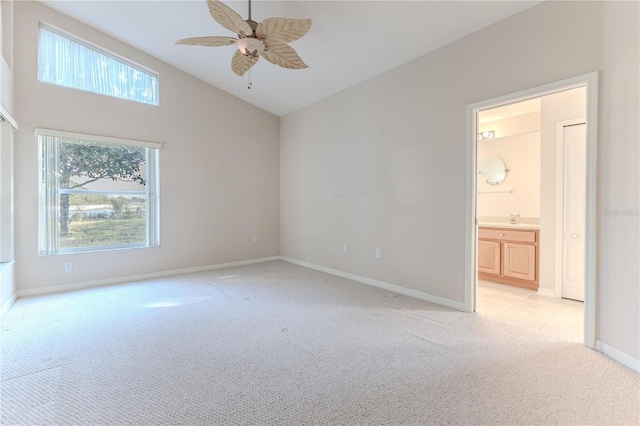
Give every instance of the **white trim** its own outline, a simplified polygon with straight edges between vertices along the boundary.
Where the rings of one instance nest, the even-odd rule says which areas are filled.
[[[280,260],[280,256],[273,256],[262,258],[254,259],[217,264],[158,272],[110,279],[75,283],[56,286],[44,287],[33,289],[21,290],[17,292],[17,297],[22,297],[35,296],[77,290],[135,281],[157,278],[190,273],[219,269]]]
[[[2,115],[13,128],[14,130],[18,130],[19,128],[18,123],[6,109],[1,103],[0,105],[0,115]]]
[[[475,309],[475,297],[477,289],[477,274],[475,266],[477,256],[476,198],[477,183],[476,164],[476,144],[477,112],[482,110],[514,103],[580,87],[587,87],[587,151],[586,171],[587,175],[586,190],[585,263],[584,340],[584,345],[590,348],[595,348],[596,317],[595,313],[596,299],[596,247],[596,229],[597,133],[598,81],[598,71],[554,82],[506,95],[467,105],[467,188],[466,222],[465,233],[466,237],[465,270],[465,311],[472,313]]]
[[[478,117],[477,110],[468,104],[466,116],[467,164],[466,170],[468,171],[466,182],[467,202],[465,208],[465,214],[467,219],[465,225],[465,274],[464,311],[471,313],[476,311],[477,305],[477,293],[478,289],[477,268],[477,248],[478,244],[477,237],[477,215],[476,211],[477,201],[477,137],[476,133]]]
[[[538,287],[537,294],[540,295],[554,298],[556,297],[555,290],[543,288]]]
[[[620,363],[636,372],[640,373],[640,360],[634,358],[611,346],[605,343],[598,340],[596,342],[595,349],[610,357]]]
[[[13,293],[10,298],[2,307],[0,310],[0,318],[1,320],[4,316],[10,309],[13,305],[17,299],[17,297],[18,297],[16,293]]]
[[[555,244],[554,297],[558,298],[562,298],[562,289],[563,279],[562,275],[563,267],[563,246],[564,184],[564,127],[579,124],[587,124],[584,117],[579,118],[562,121],[556,123],[555,155],[556,161],[555,169],[556,173],[555,192]]]
[[[35,131],[37,136],[48,136],[65,138],[70,139],[75,139],[111,144],[158,149],[162,149],[162,144],[158,142],[144,141],[120,138],[86,134],[42,128],[36,128]]]
[[[597,171],[598,99],[598,71],[586,75],[587,101],[586,167],[586,180],[585,243],[585,290],[584,313],[584,344],[590,348],[595,348],[596,334],[596,310],[597,248]]]
[[[287,262],[347,279],[377,287],[397,293],[419,299],[436,304],[454,309],[460,311],[464,311],[464,303],[454,301],[396,285],[356,275],[321,266],[291,258],[284,256],[280,256],[280,259]]]

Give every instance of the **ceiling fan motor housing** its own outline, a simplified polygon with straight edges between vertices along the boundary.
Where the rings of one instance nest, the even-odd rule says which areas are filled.
[[[254,34],[247,36],[243,33],[238,34],[239,39],[236,43],[238,50],[244,55],[250,58],[258,57],[260,55],[265,51],[265,47],[262,41],[258,40],[255,34],[258,24],[257,22],[250,20],[245,21],[251,28]]]

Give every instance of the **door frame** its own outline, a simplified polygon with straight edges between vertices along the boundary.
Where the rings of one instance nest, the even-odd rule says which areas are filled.
[[[555,283],[554,294],[556,298],[560,298],[562,294],[563,249],[563,217],[564,211],[563,207],[564,203],[564,127],[583,124],[587,122],[584,116],[579,118],[561,121],[556,123],[556,162],[555,169],[556,171],[555,202],[555,265],[554,269]]]
[[[464,304],[466,312],[476,312],[477,278],[477,151],[478,115],[479,111],[527,100],[580,87],[586,87],[586,124],[586,181],[585,236],[585,275],[584,326],[584,345],[595,350],[596,300],[596,192],[597,151],[598,71],[589,73],[558,81],[467,105],[466,133],[467,147],[466,223],[465,230],[466,239],[465,262],[465,297]]]

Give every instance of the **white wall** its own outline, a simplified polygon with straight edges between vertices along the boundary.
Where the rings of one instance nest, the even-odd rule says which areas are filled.
[[[21,126],[15,140],[16,278],[19,292],[51,286],[102,280],[279,255],[279,118],[242,101],[133,48],[35,2],[16,2],[15,7],[15,50],[14,59],[16,100],[15,117]],[[153,248],[38,257],[38,145],[34,127],[49,128],[83,133],[163,142],[160,158],[161,192],[161,247]],[[160,106],[156,107],[37,82],[37,37],[38,19],[47,22],[157,71],[160,77]],[[73,262],[73,273],[64,273],[64,262]],[[252,235],[259,235],[258,243],[252,243]]]
[[[639,4],[634,2],[546,2],[406,64],[281,119],[281,249],[282,255],[401,286],[458,302],[464,301],[466,187],[470,178],[466,169],[466,105],[596,70],[600,71],[598,211],[617,207],[638,208],[638,98]],[[604,219],[599,213],[598,250],[598,339],[635,358],[640,358],[638,217]],[[381,259],[374,258],[375,247],[383,249]],[[349,243],[349,252],[342,253],[342,242]]]
[[[557,122],[586,117],[586,88],[579,88],[541,97],[542,127],[542,167],[541,182],[540,249],[540,288],[551,290],[555,290],[555,275],[556,260],[555,239],[556,205],[556,158],[557,136]]]

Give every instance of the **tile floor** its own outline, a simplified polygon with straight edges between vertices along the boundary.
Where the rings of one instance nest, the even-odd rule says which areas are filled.
[[[477,313],[484,316],[519,327],[527,329],[562,340],[579,342],[583,341],[583,302],[537,295],[536,291],[487,281],[478,280],[478,289]]]

